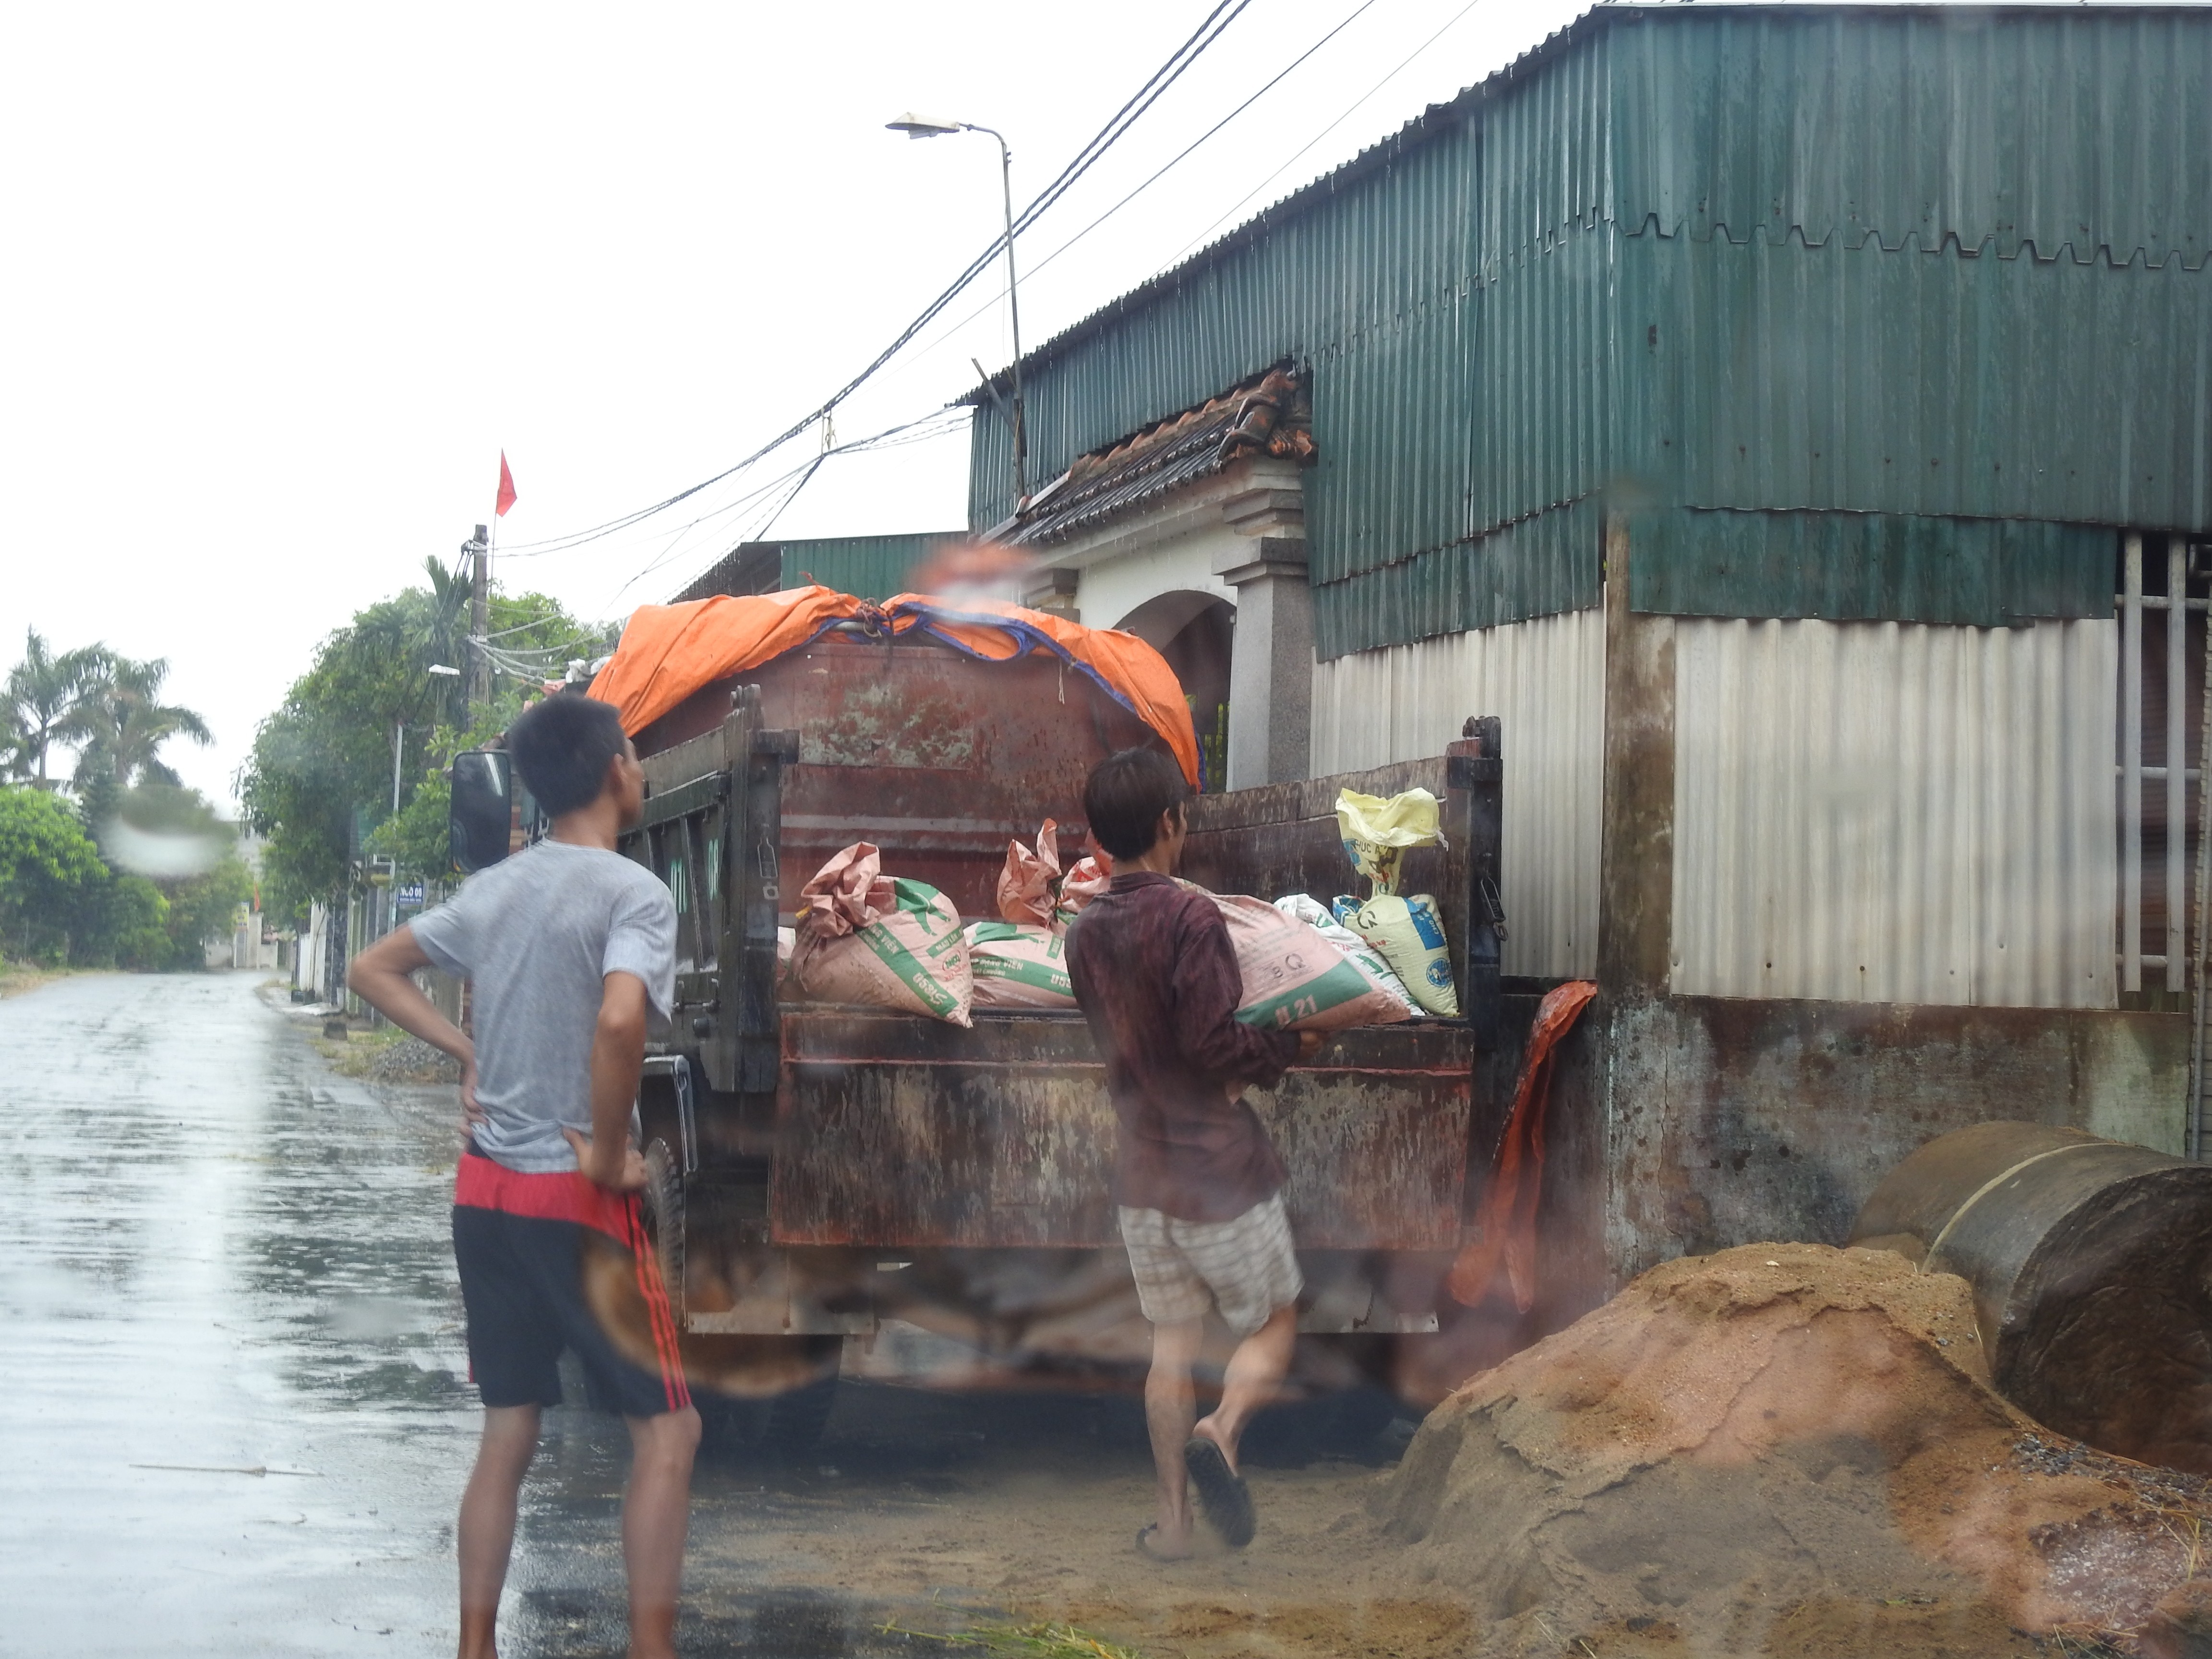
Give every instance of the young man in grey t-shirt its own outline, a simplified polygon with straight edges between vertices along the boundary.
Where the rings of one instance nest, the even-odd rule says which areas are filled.
[[[550,837],[471,878],[454,898],[362,952],[349,974],[353,989],[398,1024],[459,1060],[470,1141],[459,1163],[453,1220],[473,1377],[486,1408],[483,1440],[459,1514],[460,1659],[492,1659],[497,1607],[510,1557],[521,1481],[536,1448],[541,1407],[561,1402],[556,1363],[564,1347],[578,1353],[594,1404],[625,1417],[635,1449],[622,1525],[629,1585],[631,1659],[672,1659],[691,1470],[701,1425],[685,1385],[671,1310],[640,1223],[636,1195],[646,1176],[630,1129],[649,1018],[668,1018],[673,990],[674,907],[669,890],[649,870],[616,852],[617,836],[642,817],[643,774],[611,705],[563,694],[526,711],[507,738],[518,773],[553,821]],[[653,1335],[656,1364],[644,1367],[617,1349],[586,1304],[581,1270],[587,1228],[629,1250]],[[474,1041],[443,1018],[407,975],[432,965],[472,981]]]

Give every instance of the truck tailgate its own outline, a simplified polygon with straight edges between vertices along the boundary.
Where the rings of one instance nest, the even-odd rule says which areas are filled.
[[[770,1237],[776,1244],[905,1247],[1106,1247],[1120,1243],[1110,1191],[1115,1127],[1100,1061],[1079,1015],[977,1013],[972,1030],[879,1010],[787,1006],[781,1010],[782,1059],[769,1207]],[[1293,1070],[1275,1090],[1249,1093],[1289,1171],[1285,1195],[1298,1245],[1315,1249],[1450,1250],[1458,1247],[1468,1150],[1474,1042],[1464,1024],[1423,1022],[1333,1032],[1314,1063]]]

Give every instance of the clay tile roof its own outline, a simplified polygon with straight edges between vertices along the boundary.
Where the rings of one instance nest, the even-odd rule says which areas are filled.
[[[1310,463],[1316,453],[1310,430],[1310,410],[1303,381],[1285,366],[1277,366],[1203,404],[1079,457],[1062,476],[1041,489],[1011,521],[991,532],[992,539],[1018,544],[1040,544],[1064,540],[1083,529],[1128,512],[1192,481],[1218,473],[1237,459],[1258,453]]]

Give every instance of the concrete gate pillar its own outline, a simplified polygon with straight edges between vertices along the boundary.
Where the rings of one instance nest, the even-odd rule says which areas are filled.
[[[1231,790],[1304,779],[1310,767],[1314,630],[1300,476],[1296,465],[1271,460],[1252,465],[1244,489],[1224,500],[1221,514],[1242,543],[1215,553],[1214,573],[1237,590],[1237,611],[1231,671],[1225,781]]]

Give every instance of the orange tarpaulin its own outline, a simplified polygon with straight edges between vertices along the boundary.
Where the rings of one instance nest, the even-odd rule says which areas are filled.
[[[618,708],[625,731],[635,735],[705,685],[749,670],[809,642],[839,622],[859,617],[899,634],[918,631],[979,659],[1000,662],[1033,653],[1054,655],[1076,667],[1161,735],[1193,785],[1199,780],[1198,750],[1190,713],[1177,677],[1156,649],[1132,634],[1082,627],[1059,617],[992,600],[950,601],[908,593],[880,606],[817,586],[756,596],[714,598],[665,606],[641,606],[632,615],[613,658],[592,684],[591,696]]]
[[[1559,1042],[1568,1034],[1597,989],[1591,981],[1574,981],[1555,987],[1542,1000],[1530,1033],[1511,1109],[1497,1159],[1477,1212],[1478,1235],[1462,1248],[1446,1280],[1449,1292],[1462,1305],[1475,1306],[1489,1294],[1502,1266],[1517,1311],[1528,1312],[1535,1295],[1536,1214],[1544,1158],[1544,1144],[1553,1063]]]
[[[1133,634],[1085,627],[1050,614],[987,599],[954,602],[908,593],[891,599],[883,608],[897,633],[916,628],[978,656],[1000,661],[1033,652],[1059,656],[1088,672],[1097,684],[1165,739],[1189,782],[1195,787],[1200,779],[1199,754],[1189,708],[1179,679],[1157,649]]]
[[[817,585],[762,595],[740,597],[721,596],[663,606],[642,605],[632,614],[611,660],[592,683],[591,696],[617,706],[626,732],[635,735],[707,684],[744,672],[808,642],[833,623],[860,614],[865,602]]]

